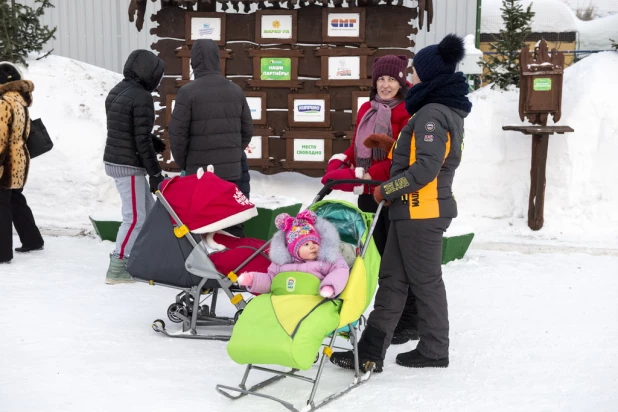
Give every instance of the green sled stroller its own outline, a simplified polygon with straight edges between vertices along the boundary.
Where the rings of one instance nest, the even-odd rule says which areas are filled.
[[[291,411],[300,411],[292,403],[268,394],[260,393],[259,390],[286,377],[299,379],[313,384],[306,406],[300,410],[307,411],[314,410],[339,397],[368,380],[375,365],[371,363],[365,366],[366,373],[361,373],[358,356],[359,327],[362,315],[372,301],[377,285],[380,261],[380,257],[372,237],[376,222],[373,214],[363,212],[347,201],[320,200],[308,208],[335,226],[339,233],[341,242],[355,246],[356,256],[351,267],[349,280],[340,296],[335,299],[324,299],[318,292],[320,282],[314,275],[297,272],[284,272],[274,276],[270,293],[254,297],[247,305],[234,328],[226,350],[234,362],[247,365],[242,381],[237,387],[217,385],[216,389],[228,398],[237,399],[250,395],[269,399],[278,402]],[[325,357],[330,357],[337,337],[349,339],[355,353],[355,372],[352,384],[340,391],[332,394],[316,403],[314,399],[324,367]],[[247,381],[252,370],[272,373],[276,375],[247,388]],[[297,373],[309,369],[317,362],[321,346],[323,353],[314,379]],[[317,198],[321,200],[334,184],[348,182],[339,180],[327,183]],[[276,365],[291,368],[288,372],[257,365]],[[379,215],[383,206],[383,201],[379,206],[375,216]]]

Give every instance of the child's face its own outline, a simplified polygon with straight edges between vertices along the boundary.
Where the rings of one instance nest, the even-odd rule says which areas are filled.
[[[313,241],[308,241],[303,244],[299,249],[298,253],[299,257],[303,260],[317,260],[318,255],[320,247],[318,244]]]

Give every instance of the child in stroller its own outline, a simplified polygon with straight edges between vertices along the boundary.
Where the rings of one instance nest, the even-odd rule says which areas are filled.
[[[285,213],[277,216],[274,223],[279,230],[275,235],[271,243],[270,256],[272,263],[269,267],[267,273],[253,272],[246,272],[241,274],[238,279],[238,284],[246,287],[249,292],[257,294],[270,293],[272,281],[277,274],[284,272],[300,272],[309,273],[320,279],[319,293],[322,297],[333,298],[337,296],[343,291],[349,276],[349,267],[340,252],[340,240],[338,232],[334,225],[322,218],[318,218],[314,212],[307,210],[299,213],[295,219]]]

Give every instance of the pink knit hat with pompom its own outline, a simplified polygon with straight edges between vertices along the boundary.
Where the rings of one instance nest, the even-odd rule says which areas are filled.
[[[308,241],[312,241],[319,245],[320,243],[320,237],[314,226],[317,219],[316,213],[306,210],[301,212],[294,218],[287,213],[279,214],[275,219],[275,226],[280,230],[284,232],[289,253],[298,260],[302,260],[298,254],[300,247]]]

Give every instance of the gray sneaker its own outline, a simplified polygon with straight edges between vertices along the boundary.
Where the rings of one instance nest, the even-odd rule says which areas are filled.
[[[107,272],[105,282],[107,284],[135,283],[135,281],[132,277],[126,270],[126,263],[127,259],[123,259],[115,258],[110,254],[110,265]]]

